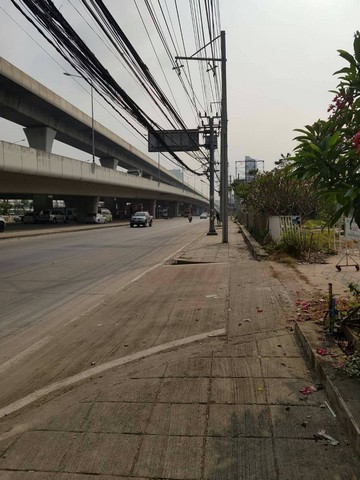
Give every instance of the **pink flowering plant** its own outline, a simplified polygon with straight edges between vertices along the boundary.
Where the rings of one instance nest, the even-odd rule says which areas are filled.
[[[295,138],[297,145],[291,158],[293,173],[297,178],[312,180],[320,196],[327,198],[340,206],[328,223],[333,224],[343,215],[351,216],[360,227],[360,32],[356,32],[353,45],[355,50],[353,55],[343,50],[338,50],[340,56],[349,64],[335,73],[340,79],[332,102],[328,109],[328,120],[318,120],[313,124],[294,130],[301,134]]]

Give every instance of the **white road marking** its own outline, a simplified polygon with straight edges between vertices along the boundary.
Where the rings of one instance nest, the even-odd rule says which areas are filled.
[[[107,370],[136,361],[161,352],[185,345],[211,337],[222,336],[226,334],[225,328],[195,335],[185,338],[162,344],[133,354],[113,360],[89,369],[80,373],[49,385],[30,394],[0,409],[0,419],[59,389],[73,385],[78,382],[99,374]]]
[[[20,360],[24,358],[26,356],[31,354],[40,348],[44,345],[49,342],[49,340],[53,337],[49,336],[45,336],[44,338],[40,339],[40,340],[21,352],[8,360],[0,366],[0,374],[4,373],[6,371],[16,363]]]

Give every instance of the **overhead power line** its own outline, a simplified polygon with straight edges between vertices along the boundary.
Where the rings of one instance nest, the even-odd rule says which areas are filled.
[[[51,0],[11,0],[14,5],[52,46],[58,51],[83,78],[92,83],[95,89],[124,119],[128,121],[112,104],[118,105],[141,125],[154,135],[166,149],[165,143],[157,132],[162,129],[118,84],[107,70],[64,18]],[[168,110],[176,121],[185,127],[181,119],[166,97],[161,91],[142,60],[130,42],[110,14],[101,0],[90,0],[91,4],[99,15],[104,18],[121,40],[126,48],[125,55],[130,62],[136,62],[136,68],[139,68],[162,103]],[[169,152],[178,163],[196,175],[200,174],[187,165],[173,152],[169,148]],[[87,1],[83,0],[83,4],[87,5]],[[22,7],[26,7],[26,13]]]

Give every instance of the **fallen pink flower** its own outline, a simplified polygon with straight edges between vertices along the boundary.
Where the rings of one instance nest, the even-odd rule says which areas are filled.
[[[329,355],[329,351],[326,349],[320,348],[316,350],[316,354],[317,353],[322,356],[324,356]]]
[[[300,393],[302,393],[304,395],[309,395],[313,393],[315,390],[316,392],[316,388],[312,386],[307,386],[300,389]]]

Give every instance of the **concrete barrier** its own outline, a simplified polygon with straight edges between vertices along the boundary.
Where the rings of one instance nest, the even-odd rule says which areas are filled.
[[[242,234],[246,243],[255,259],[260,261],[261,260],[265,260],[268,258],[268,254],[251,235],[243,225],[239,224],[238,223],[239,229],[239,233],[243,233]]]

